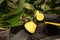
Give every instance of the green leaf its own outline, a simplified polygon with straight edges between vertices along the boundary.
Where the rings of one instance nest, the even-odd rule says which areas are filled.
[[[43,11],[51,9],[48,5],[44,3],[41,7]]]
[[[0,5],[1,5],[4,0],[0,0]]]
[[[19,20],[17,22],[9,25],[7,24],[3,26],[1,26],[7,28],[8,27],[9,28],[18,26],[23,24],[23,22]]]
[[[24,10],[23,10],[20,12],[15,16],[5,21],[8,23],[13,24],[17,22],[20,18],[20,16],[21,18],[24,13]]]
[[[36,9],[34,7],[34,6],[28,3],[25,3],[24,7],[27,9],[32,10]]]
[[[51,2],[53,0],[44,0],[47,2]]]
[[[8,19],[4,20],[5,24],[3,23],[2,27],[10,27],[8,28],[13,27],[23,24],[22,23],[24,22],[20,21],[20,17],[22,17],[24,13],[24,10],[23,10],[20,12],[15,16],[7,20]]]
[[[25,0],[26,2],[30,2],[32,0]]]
[[[8,6],[12,8],[17,8],[17,5],[13,4],[15,3],[8,2]]]
[[[59,11],[55,9],[51,9],[44,11],[47,13],[54,14],[52,13],[56,14],[60,14],[60,11]]]
[[[41,0],[37,0],[33,2],[35,3],[32,5],[37,5],[41,3],[43,1]]]
[[[17,14],[22,10],[24,6],[25,0],[19,0],[18,5],[19,6],[15,9],[14,9],[7,13],[3,15],[3,18],[8,17],[12,15]]]

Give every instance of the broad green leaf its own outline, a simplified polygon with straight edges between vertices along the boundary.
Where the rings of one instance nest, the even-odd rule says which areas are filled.
[[[41,7],[43,11],[51,9],[47,4],[43,4]]]
[[[36,0],[33,5],[37,5],[41,3],[43,1],[41,0]]]
[[[30,2],[30,0],[25,0],[26,2]]]
[[[12,10],[6,14],[3,15],[3,18],[16,14],[17,14],[23,9],[25,0],[19,0],[18,5],[18,7],[17,8]]]
[[[8,6],[12,8],[16,8],[18,7],[14,4],[10,2],[8,2]]]
[[[36,8],[32,7],[34,6],[28,3],[25,3],[24,6],[26,9],[33,10]]]
[[[12,24],[8,25],[7,24],[1,27],[6,27],[4,28],[8,27],[9,28],[18,26],[23,24],[23,22],[19,20],[17,22]]]
[[[47,10],[44,12],[49,13],[54,14],[52,13],[56,14],[60,14],[60,11],[59,11],[55,9],[51,9]]]
[[[0,0],[0,4],[3,4],[1,3],[5,0]]]
[[[55,9],[60,11],[60,6],[56,7],[55,8]]]
[[[23,10],[20,12],[15,16],[10,19],[9,19],[5,21],[11,24],[13,24],[17,22],[20,18],[20,16],[21,18],[24,13],[24,10]]]
[[[60,0],[56,0],[56,4],[60,3]]]
[[[24,12],[24,10],[23,10],[17,14],[19,14],[11,18],[11,19],[6,20],[4,22],[7,22],[5,24],[3,22],[2,27],[9,27],[10,28],[10,27],[14,27],[15,26],[21,25],[24,22],[20,21],[20,17],[22,17],[23,14]],[[7,24],[6,24],[7,23]]]
[[[10,0],[14,3],[15,3],[19,0]]]
[[[51,2],[53,0],[44,0],[47,2]]]

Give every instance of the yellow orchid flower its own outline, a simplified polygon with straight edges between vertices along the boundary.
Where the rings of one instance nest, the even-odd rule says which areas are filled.
[[[37,20],[40,21],[42,21],[44,18],[44,16],[42,12],[40,12],[37,10],[36,12],[35,10],[35,15]]]
[[[25,25],[24,26],[27,31],[31,33],[34,33],[36,29],[37,25],[32,21],[25,23]]]

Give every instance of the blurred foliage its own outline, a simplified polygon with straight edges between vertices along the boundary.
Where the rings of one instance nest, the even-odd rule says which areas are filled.
[[[12,26],[17,26],[20,25],[22,23],[28,20],[32,20],[33,19],[34,13],[35,10],[43,11],[41,11],[48,14],[60,14],[60,0],[0,0],[0,27],[10,27],[10,26],[12,27]],[[23,19],[23,22],[22,22]],[[22,16],[22,15],[24,15]],[[23,7],[24,7],[24,8]],[[24,14],[23,14],[24,13]],[[24,17],[23,17],[24,16]]]
[[[35,11],[36,9],[47,13],[51,13],[51,14],[60,14],[60,0],[26,0],[27,3],[29,4],[30,7],[25,9],[29,9],[30,8],[30,10],[31,10],[35,8]],[[32,9],[30,7],[31,7],[30,4],[33,6]],[[48,11],[49,9],[50,11]],[[27,7],[27,6],[24,6]],[[48,11],[48,12],[47,12]]]
[[[24,7],[25,11],[25,14],[28,21],[31,20],[33,20],[35,23],[35,18],[34,20],[35,16],[36,15],[34,15],[36,10],[38,10],[43,13],[46,14],[50,14],[55,15],[53,14],[60,15],[60,0],[26,0],[25,3]],[[29,15],[29,18],[27,18],[27,15]],[[58,20],[57,18],[56,20]]]
[[[20,18],[24,13],[24,9],[23,9],[25,1],[26,0],[0,0],[0,27],[12,27],[20,25],[22,22],[21,23]]]
[[[25,0],[25,6],[24,4],[25,13],[26,17],[28,14],[30,18],[25,17],[28,19],[26,20],[33,20],[34,18],[34,16],[35,10],[39,10],[39,11],[44,13],[45,14],[55,14],[60,15],[60,0]]]

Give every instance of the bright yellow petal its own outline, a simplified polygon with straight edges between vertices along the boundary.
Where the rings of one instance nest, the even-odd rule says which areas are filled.
[[[59,26],[60,28],[60,23],[49,22],[45,22],[45,24],[49,24]]]
[[[31,21],[29,22],[28,22],[24,25],[27,31],[31,33],[34,33],[36,29],[37,25],[32,21]]]
[[[43,13],[41,13],[37,10],[35,15],[37,20],[40,21],[41,21],[45,18],[44,17]]]

